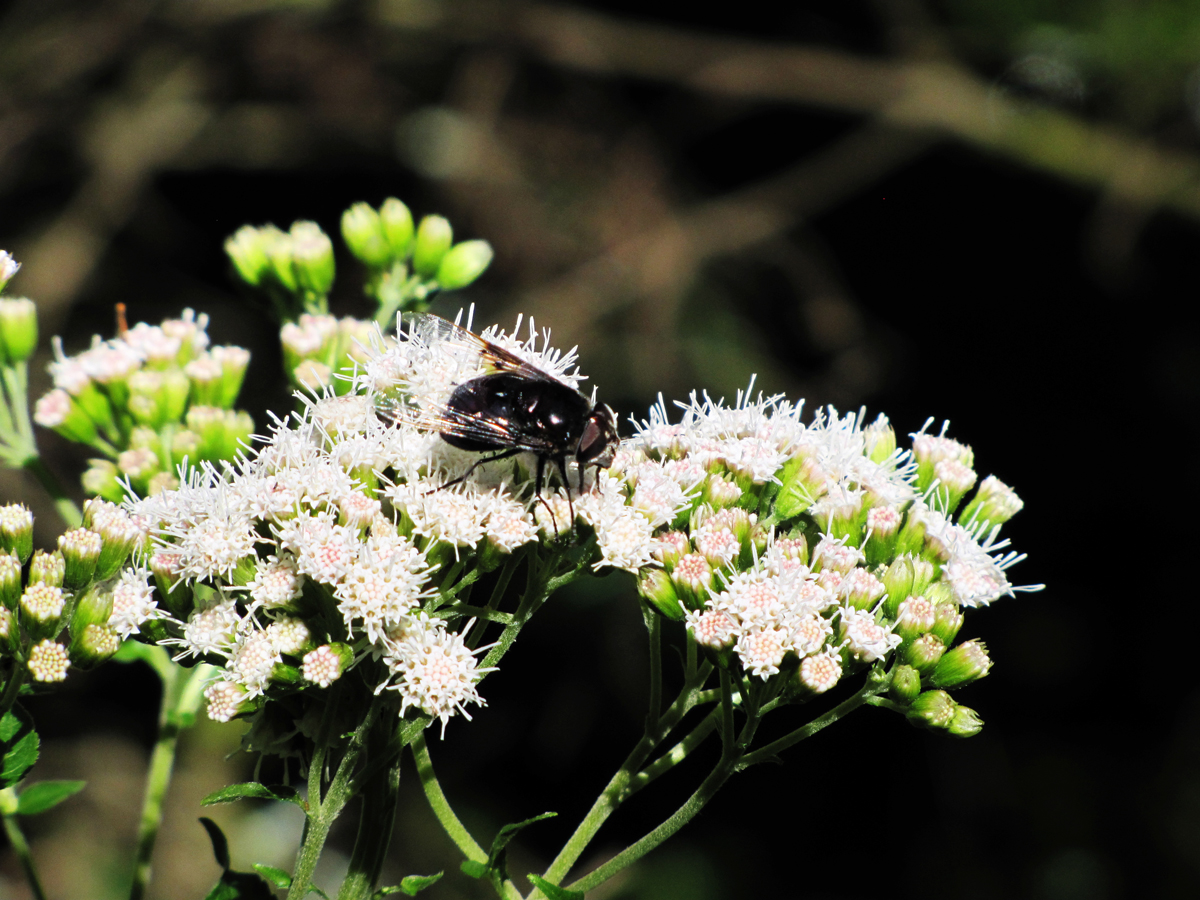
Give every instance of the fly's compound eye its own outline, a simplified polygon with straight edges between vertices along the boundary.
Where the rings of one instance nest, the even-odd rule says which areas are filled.
[[[589,417],[577,449],[576,458],[579,463],[595,465],[602,468],[608,468],[611,464],[615,454],[617,439],[611,412],[606,409],[597,410]]]

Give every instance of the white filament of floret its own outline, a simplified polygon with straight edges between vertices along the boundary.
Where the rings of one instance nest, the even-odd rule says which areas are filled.
[[[148,582],[148,573],[144,570],[130,568],[122,572],[112,593],[113,604],[112,611],[107,623],[123,640],[135,633],[139,633],[139,627],[147,621],[163,615],[153,598],[154,589]]]

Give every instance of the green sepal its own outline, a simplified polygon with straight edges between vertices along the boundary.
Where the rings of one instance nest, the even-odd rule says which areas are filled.
[[[86,782],[81,780],[50,780],[34,783],[26,787],[20,792],[17,813],[23,815],[36,815],[54,807],[80,791],[86,786]]]
[[[465,874],[474,879],[482,879],[487,876],[490,870],[487,863],[474,860],[465,860],[460,863],[460,870]]]
[[[23,709],[15,708],[6,713],[0,720],[0,751],[3,755],[0,767],[0,788],[7,788],[18,782],[38,759],[40,740],[30,717]]]
[[[584,900],[584,892],[578,891],[572,891],[553,884],[538,875],[531,873],[525,877],[550,900]]]
[[[282,869],[264,864],[258,863],[253,863],[252,868],[278,889],[287,890],[290,886],[292,882],[292,877],[288,872]]]

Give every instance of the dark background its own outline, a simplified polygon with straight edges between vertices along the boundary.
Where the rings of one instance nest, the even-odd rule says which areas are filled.
[[[400,196],[418,213],[445,213],[461,236],[491,240],[497,259],[480,283],[434,309],[477,303],[476,321],[510,323],[518,310],[553,329],[557,346],[580,345],[581,366],[623,418],[700,389],[729,397],[757,371],[757,389],[888,415],[902,435],[935,415],[1027,503],[1006,532],[1028,559],[1009,573],[1016,583],[1048,586],[969,614],[964,635],[985,637],[997,666],[960,697],[987,721],[980,736],[960,742],[916,731],[889,712],[865,709],[784,758],[734,778],[696,822],[596,897],[685,898],[1033,897],[1050,899],[1195,896],[1200,888],[1200,708],[1193,682],[1194,536],[1184,517],[1195,496],[1200,347],[1197,325],[1200,3],[842,1],[794,4],[782,13],[752,3],[708,13],[672,5],[419,2],[80,2],[25,0],[0,12],[0,243],[26,264],[9,291],[37,299],[43,335],[61,334],[69,352],[112,330],[114,302],[152,323],[189,305],[210,314],[213,341],[246,345],[255,354],[243,402],[263,427],[265,409],[286,410],[275,324],[232,283],[221,242],[241,224],[314,219],[332,234],[350,202]],[[616,575],[574,588],[549,606],[484,691],[490,705],[431,744],[445,787],[479,835],[551,808],[561,817],[528,830],[513,853],[516,873],[543,867],[640,731],[645,647],[631,581]],[[35,852],[55,896],[119,897],[154,719],[154,684],[115,665],[73,680],[36,710],[46,740],[44,777],[88,777],[89,791],[31,827]],[[156,897],[201,896],[216,874],[196,819],[198,797],[249,772],[234,727],[206,724],[188,735],[157,860]],[[422,804],[408,771],[391,876],[448,870],[430,896],[480,896]],[[260,861],[286,866],[299,821],[290,812],[244,805],[215,812],[232,836],[236,868]],[[672,811],[702,776],[702,762],[664,779],[605,826],[595,852],[614,853]],[[365,314],[352,261],[339,255],[338,313]],[[42,438],[52,466],[74,480],[84,461],[52,434]],[[5,855],[0,896],[26,896],[14,857]],[[6,475],[5,496],[38,503],[32,486]],[[60,525],[41,504],[38,540],[49,546]]]

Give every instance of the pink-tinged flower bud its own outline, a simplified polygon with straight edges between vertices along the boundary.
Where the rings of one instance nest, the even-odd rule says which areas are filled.
[[[921,694],[921,678],[916,669],[907,665],[899,665],[893,672],[889,689],[889,693],[896,702],[903,704],[909,704]]]
[[[961,687],[987,675],[992,665],[984,643],[977,640],[971,640],[957,646],[946,652],[937,662],[930,676],[930,683],[938,688],[951,689]]]
[[[702,609],[709,597],[714,578],[712,566],[704,556],[698,553],[688,553],[678,559],[671,571],[670,576],[681,600],[689,609]]]
[[[248,689],[242,685],[232,681],[225,680],[212,683],[204,690],[204,696],[207,703],[207,713],[210,719],[219,722],[227,722],[238,716],[252,712],[256,707],[254,700],[250,698]]]
[[[362,262],[372,268],[384,268],[392,262],[394,251],[387,239],[379,213],[366,202],[358,202],[349,207],[343,214],[340,225],[343,238],[350,251]]]
[[[736,505],[741,499],[743,495],[742,489],[735,483],[729,479],[716,474],[711,474],[704,480],[700,500],[716,509],[720,509]]]
[[[8,504],[0,508],[0,547],[16,554],[22,563],[28,560],[32,552],[33,515],[28,508],[20,504]]]
[[[969,468],[973,466],[973,453],[970,447],[941,435],[932,435],[921,433],[913,437],[913,455],[918,465],[916,483],[917,491],[924,492],[929,488],[936,478],[935,468],[938,463],[947,460],[953,460]]]
[[[894,548],[900,525],[903,520],[903,514],[893,507],[885,505],[872,507],[867,511],[866,522],[867,539],[863,548],[868,562],[873,565],[886,562],[894,557]]]
[[[872,609],[885,591],[885,585],[866,569],[860,566],[850,570],[842,580],[838,589],[839,596],[850,606],[860,610]]]
[[[494,255],[491,245],[483,240],[469,240],[453,246],[443,256],[436,270],[436,280],[444,290],[456,290],[467,286],[480,277],[490,264]]]
[[[414,235],[414,221],[410,210],[403,202],[394,197],[389,197],[382,204],[379,211],[379,216],[386,240],[391,249],[392,258],[403,261],[409,255]]]
[[[0,250],[0,289],[1,291],[16,274],[21,266],[8,251]]]
[[[54,389],[44,395],[35,403],[33,420],[39,425],[54,431],[70,441],[91,445],[97,438],[96,425],[85,411],[67,391],[60,389]]]
[[[333,246],[330,239],[314,221],[297,221],[292,224],[290,231],[293,259],[298,285],[303,291],[322,298],[328,294],[334,282],[335,268]]]
[[[113,576],[123,565],[135,547],[141,543],[144,536],[141,530],[125,512],[111,503],[93,498],[84,506],[84,526],[99,534],[104,542],[95,576],[97,581],[103,581]]]
[[[0,298],[0,356],[6,364],[26,362],[36,348],[38,339],[38,329],[35,305],[32,300],[24,298]]]
[[[63,587],[65,573],[65,561],[61,553],[57,551],[49,554],[41,550],[36,550],[33,555],[30,565],[28,580],[28,584],[46,584],[58,587]]]
[[[78,638],[75,637],[76,632],[72,630],[72,639],[68,652],[71,662],[78,668],[85,670],[92,668],[114,656],[121,646],[121,638],[113,629],[101,624],[89,624],[78,633]]]
[[[266,250],[266,243],[261,229],[246,224],[227,239],[224,245],[224,249],[242,280],[252,286],[258,286],[271,267]]]
[[[353,660],[353,654],[351,648],[345,644],[336,642],[318,647],[306,654],[303,658],[301,670],[305,679],[323,688],[327,688],[340,677]]]
[[[931,631],[935,620],[935,607],[928,599],[922,596],[909,596],[899,605],[894,631],[906,641],[912,641],[920,635]]]
[[[975,711],[967,707],[956,704],[953,716],[946,730],[953,737],[971,737],[979,733],[983,726],[983,721]]]
[[[453,232],[449,221],[438,215],[424,216],[417,228],[413,254],[413,270],[424,278],[432,278],[437,272],[440,264],[450,248],[453,240]]]
[[[939,690],[932,690],[920,694],[910,705],[906,714],[910,722],[937,730],[943,730],[949,727],[954,715],[957,705],[946,692]]]
[[[683,621],[685,613],[670,577],[662,569],[648,568],[643,571],[638,579],[638,592],[659,614],[672,621]]]
[[[818,694],[823,693],[835,686],[842,673],[842,665],[840,657],[834,652],[824,652],[805,657],[801,662],[797,675],[798,685],[802,693]]]
[[[958,517],[958,521],[968,527],[981,526],[985,532],[997,525],[1005,523],[1023,508],[1023,502],[1013,490],[994,476],[988,476],[980,484],[974,496]]]
[[[34,645],[29,651],[27,668],[34,680],[43,683],[51,683],[64,681],[70,664],[70,658],[66,647],[48,638]]]
[[[86,586],[92,580],[102,547],[102,541],[99,535],[87,529],[70,530],[58,538],[58,548],[65,562],[64,586],[69,590],[76,591]]]
[[[297,365],[291,372],[290,377],[292,384],[316,396],[321,395],[325,388],[333,386],[334,381],[332,367],[316,360],[305,360]]]
[[[934,467],[935,476],[939,484],[935,491],[939,506],[943,507],[944,513],[948,516],[956,509],[964,496],[975,484],[977,476],[973,469],[956,459],[940,460]]]
[[[10,552],[0,553],[0,601],[6,609],[13,610],[17,608],[23,588],[22,581],[22,564],[16,555]]]
[[[119,454],[117,458],[117,467],[121,474],[130,481],[139,494],[145,493],[146,484],[152,476],[160,471],[160,463],[157,455],[149,449],[130,449]]]
[[[903,646],[901,653],[906,663],[910,665],[923,675],[929,674],[945,652],[945,645],[933,634],[924,634],[907,644]]]
[[[685,533],[678,531],[668,531],[656,537],[651,553],[652,557],[662,562],[669,572],[682,556],[690,552],[691,548],[690,541]]]

